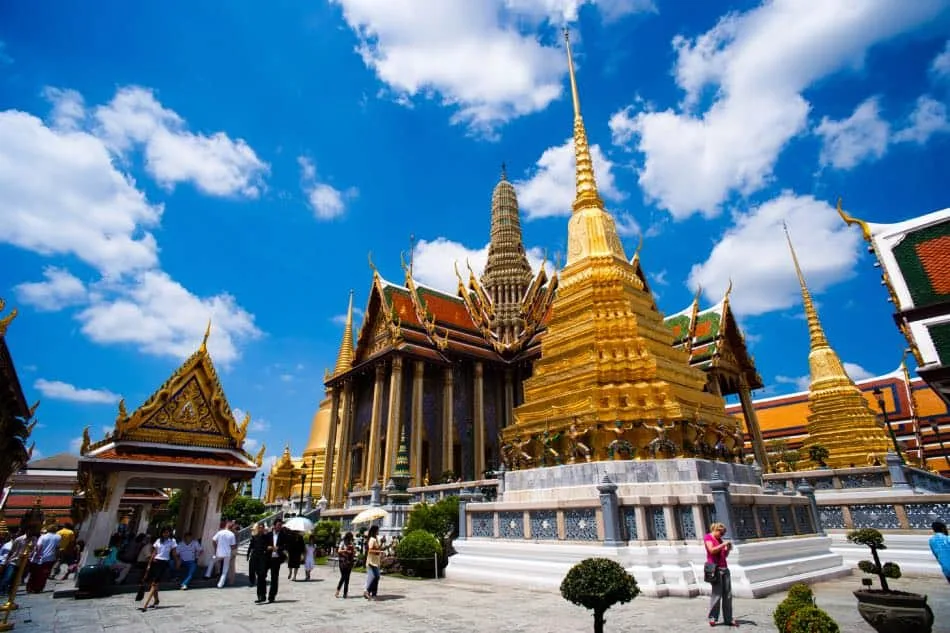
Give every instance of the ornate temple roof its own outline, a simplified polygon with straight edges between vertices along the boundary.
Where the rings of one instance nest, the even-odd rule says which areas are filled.
[[[119,401],[119,409],[113,432],[98,442],[92,444],[87,427],[83,434],[82,462],[105,461],[148,463],[180,463],[206,467],[256,470],[263,458],[263,447],[254,459],[243,448],[250,420],[250,413],[239,424],[234,417],[207,349],[207,341],[211,328],[210,324],[200,347],[131,415],[126,412],[124,399]]]
[[[30,409],[23,391],[8,347],[6,343],[6,333],[9,326],[19,313],[15,307],[5,316],[1,316],[5,306],[4,300],[0,297],[0,407],[7,407],[12,414],[23,419],[31,418]]]

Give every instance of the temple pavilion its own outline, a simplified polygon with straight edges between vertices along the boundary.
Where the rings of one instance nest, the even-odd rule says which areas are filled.
[[[221,511],[255,475],[262,462],[264,446],[254,458],[243,449],[250,417],[238,422],[234,417],[207,349],[210,325],[199,348],[137,409],[130,414],[121,400],[113,431],[100,440],[92,443],[87,427],[84,432],[78,474],[81,510],[86,517],[80,535],[87,543],[86,554],[105,545],[118,524],[123,501],[128,502],[132,490],[180,489],[182,497],[176,528],[179,533],[190,532],[208,544],[218,527]],[[133,527],[140,531],[148,527],[148,517],[139,515]]]

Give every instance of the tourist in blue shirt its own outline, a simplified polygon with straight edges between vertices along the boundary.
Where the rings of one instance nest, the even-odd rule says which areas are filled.
[[[940,566],[943,573],[950,583],[950,539],[946,524],[940,521],[936,521],[932,523],[932,529],[934,533],[929,540],[930,547]]]

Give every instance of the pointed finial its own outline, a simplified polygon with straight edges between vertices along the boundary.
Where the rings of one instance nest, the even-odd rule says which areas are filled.
[[[4,317],[0,318],[0,336],[5,336],[9,326],[18,314],[18,308],[14,308]],[[0,300],[0,311],[2,311],[6,303]]]
[[[794,266],[800,284],[805,314],[808,325],[810,337],[811,349],[814,350],[820,347],[828,347],[829,345],[821,324],[812,298],[809,291],[800,266],[786,223],[783,220],[783,225]]]
[[[343,334],[337,360],[334,371],[334,376],[346,371],[351,368],[354,355],[353,316],[354,306],[353,308],[354,292],[351,288],[349,295],[349,301]]]
[[[28,412],[28,416],[27,419],[29,420],[33,418],[40,404],[40,400],[38,400],[29,408]]]
[[[597,189],[593,167],[586,131],[582,117],[574,63],[570,43],[569,30],[565,28],[564,33],[574,112],[574,125],[573,136],[576,162],[575,177],[576,195],[573,206],[575,212],[585,208],[593,208],[603,209],[603,202]]]
[[[699,285],[694,296],[693,303],[694,309],[698,309],[700,302],[700,298],[703,290],[702,285]]]
[[[845,212],[842,207],[842,199],[840,196],[837,201],[836,210],[844,222],[850,226],[855,224],[859,226],[866,241],[870,243],[872,240],[872,234],[868,223],[852,216]]]
[[[501,164],[501,175],[500,180],[503,181],[507,181],[507,176],[506,163],[503,161]]]
[[[415,239],[414,234],[410,234],[409,239],[410,250],[409,251],[409,258],[408,271],[410,276],[412,275],[413,267],[414,254],[415,244]]]
[[[378,275],[378,273],[377,269],[374,264],[372,257],[372,252],[368,251],[367,255],[368,261],[369,266],[373,273],[374,277]]]
[[[212,322],[211,318],[209,318],[207,325],[199,351],[203,353],[207,353],[207,343],[211,332]]]
[[[724,295],[724,302],[728,301],[730,296],[733,289],[733,281],[731,277],[730,276],[728,285]]]

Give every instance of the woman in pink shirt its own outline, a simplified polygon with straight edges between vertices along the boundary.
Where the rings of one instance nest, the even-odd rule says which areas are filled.
[[[716,626],[721,608],[724,623],[729,626],[739,626],[733,618],[731,577],[727,564],[727,558],[732,548],[732,543],[723,539],[726,529],[725,525],[721,523],[713,523],[710,527],[710,533],[703,538],[707,555],[706,563],[716,565],[717,571],[717,577],[716,582],[711,583],[711,596],[708,620],[710,626]]]

